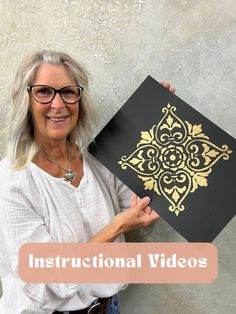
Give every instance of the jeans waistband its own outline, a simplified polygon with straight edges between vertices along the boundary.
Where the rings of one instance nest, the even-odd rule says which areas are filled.
[[[79,310],[67,311],[56,311],[52,313],[55,314],[107,314],[109,306],[110,306],[112,297],[108,297],[110,298],[99,298],[92,303],[91,305],[84,309]]]

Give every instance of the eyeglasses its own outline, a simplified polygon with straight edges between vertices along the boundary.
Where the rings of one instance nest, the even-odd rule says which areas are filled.
[[[27,87],[27,89],[32,95],[34,99],[38,102],[42,104],[48,104],[52,102],[55,97],[56,94],[59,93],[61,98],[65,103],[70,104],[74,104],[79,101],[82,95],[83,89],[84,88],[78,85],[74,86],[66,86],[60,89],[56,89],[52,87],[45,85],[31,85]]]

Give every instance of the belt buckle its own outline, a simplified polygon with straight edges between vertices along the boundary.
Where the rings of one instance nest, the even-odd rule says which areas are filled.
[[[102,304],[97,300],[96,303],[91,306],[88,310],[87,314],[92,314],[94,309],[98,306]]]

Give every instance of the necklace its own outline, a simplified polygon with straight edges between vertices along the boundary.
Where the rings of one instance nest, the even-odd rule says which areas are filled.
[[[70,169],[71,165],[70,158],[70,154],[68,150],[68,168],[63,167],[61,164],[45,155],[42,153],[41,153],[43,157],[49,161],[49,162],[53,163],[59,167],[60,168],[64,170],[65,170],[64,178],[71,183],[74,181],[77,175],[78,174],[74,171]]]

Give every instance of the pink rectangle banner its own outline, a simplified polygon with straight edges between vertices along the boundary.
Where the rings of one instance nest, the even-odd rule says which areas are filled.
[[[22,280],[29,283],[140,283],[211,283],[216,279],[218,270],[217,249],[213,244],[209,243],[87,243],[83,244],[71,243],[28,243],[21,247],[19,253],[19,273]]]

